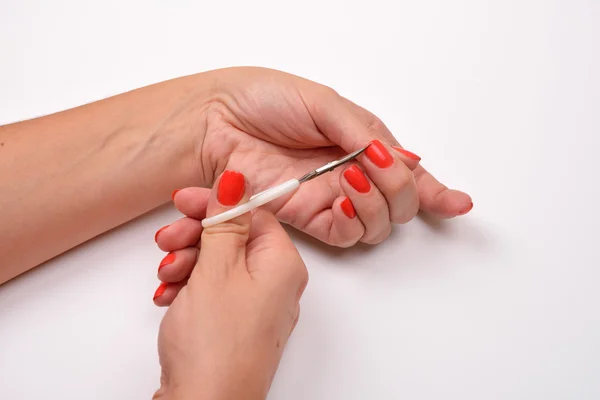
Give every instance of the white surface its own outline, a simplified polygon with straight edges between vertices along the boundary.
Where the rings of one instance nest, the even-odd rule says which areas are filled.
[[[423,163],[450,186],[470,192],[476,207],[466,218],[437,225],[418,220],[400,228],[381,246],[343,251],[327,248],[301,235],[293,235],[312,274],[297,325],[269,399],[600,399],[600,258],[598,250],[600,145],[600,3],[596,1],[339,1],[252,1],[224,2],[106,1],[100,2],[3,0],[0,5],[0,121],[7,122],[52,112],[164,79],[222,66],[252,64],[286,70],[327,84],[378,114],[407,148],[423,156]],[[148,399],[159,383],[155,340],[162,312],[151,304],[161,253],[152,242],[155,230],[179,216],[168,206],[56,259],[32,273],[0,288],[0,398],[14,399]]]

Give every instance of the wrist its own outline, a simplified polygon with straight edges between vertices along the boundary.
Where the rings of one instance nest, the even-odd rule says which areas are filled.
[[[207,121],[211,103],[212,78],[208,72],[176,79],[155,85],[154,92],[150,95],[157,100],[157,109],[153,110],[151,105],[145,114],[157,116],[146,130],[146,144],[153,147],[158,151],[149,151],[148,154],[162,153],[161,159],[161,166],[156,170],[158,181],[168,183],[165,192],[169,194],[175,189],[191,186],[210,186],[212,173],[210,166],[204,159],[203,150],[207,129]]]

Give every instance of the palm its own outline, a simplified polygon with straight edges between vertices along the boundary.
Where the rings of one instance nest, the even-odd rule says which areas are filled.
[[[226,169],[238,170],[247,176],[255,193],[290,178],[299,177],[311,170],[356,149],[365,137],[378,138],[393,144],[395,139],[376,117],[325,87],[310,81],[280,72],[258,68],[244,68],[241,74],[238,68],[222,71],[224,84],[222,89],[225,93],[209,121],[203,154],[209,156],[214,171],[219,173]],[[282,221],[308,233],[325,242],[337,244],[331,237],[331,227],[333,223],[331,208],[336,198],[344,194],[339,182],[341,170],[336,170],[320,178],[302,185],[294,194],[275,201],[266,206]],[[444,190],[451,193],[449,198],[436,206],[443,211],[436,213],[442,216],[456,215],[452,208],[464,206],[451,204],[471,201],[465,193],[448,191],[420,166],[415,172],[418,182],[423,179],[425,197],[420,196],[426,207],[433,190],[437,197]],[[351,117],[336,115],[327,108],[332,102],[334,95],[351,111]],[[355,136],[346,136],[326,125],[333,123],[346,130],[357,131]],[[354,117],[361,122],[359,129],[344,126],[347,120]],[[379,124],[378,129],[372,129],[372,124]],[[320,122],[314,115],[321,113]]]
[[[419,208],[437,217],[448,218],[464,214],[472,207],[471,198],[465,193],[449,189],[440,183],[419,164],[418,157],[407,159],[405,149],[389,148],[398,144],[387,128],[372,114],[323,86],[285,73],[257,68],[236,68],[216,72],[214,101],[208,105],[206,134],[201,136],[202,142],[198,161],[202,164],[203,182],[210,185],[226,169],[238,170],[246,176],[255,193],[291,178],[297,178],[317,167],[368,144],[376,138],[381,142],[372,144],[375,151],[388,152],[393,159],[392,164],[378,165],[373,160],[374,154],[359,156],[363,170],[348,169],[349,175],[337,170],[302,185],[295,193],[276,200],[266,205],[279,219],[329,244],[346,247],[361,241],[367,243],[379,243],[388,236],[392,223],[404,223],[413,218]],[[194,267],[196,249],[190,247],[199,245],[202,233],[200,220],[207,216],[207,205],[213,191],[194,187],[181,190],[174,199],[176,207],[188,217],[177,221],[156,238],[161,250],[177,253],[175,266],[159,269],[159,279],[172,283],[176,287],[154,300],[159,305],[169,305]],[[272,235],[252,235],[246,252],[248,269],[252,276],[270,275],[288,268],[271,268],[281,264],[281,252],[286,243],[271,239]],[[352,184],[352,174],[362,174],[363,188]],[[270,213],[255,213],[253,219],[253,231],[263,225],[255,221],[257,215]]]
[[[299,176],[345,154],[344,150],[334,144],[318,130],[296,86],[272,82],[274,77],[258,74],[245,85],[233,84],[235,105],[228,105],[228,109],[210,126],[208,134],[219,132],[218,148],[234,146],[235,151],[229,151],[229,156],[223,168],[237,170],[245,174],[252,186],[254,193],[288,179]],[[305,184],[292,195],[269,203],[266,207],[277,215],[282,222],[290,224],[301,230],[306,230],[306,222],[311,220],[316,214],[331,207],[335,199],[343,193],[339,184],[340,171],[336,170],[320,178]],[[328,242],[326,226],[318,227],[307,232],[322,240]],[[273,71],[277,78],[289,79],[289,75]],[[300,84],[317,85],[309,81],[299,80]],[[228,142],[229,146],[223,146],[222,139]]]

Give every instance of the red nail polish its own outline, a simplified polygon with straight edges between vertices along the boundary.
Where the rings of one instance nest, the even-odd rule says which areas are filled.
[[[243,197],[245,190],[245,178],[241,173],[233,171],[225,171],[223,174],[219,183],[217,195],[218,200],[222,205],[229,206],[236,205]]]
[[[391,155],[382,143],[378,140],[373,140],[366,150],[365,149],[365,154],[374,164],[380,168],[386,168],[392,165],[394,161],[393,157]]]
[[[356,212],[354,207],[352,203],[348,197],[346,197],[340,204],[342,210],[347,217],[352,219],[356,217]]]
[[[177,189],[173,191],[172,194],[172,199],[173,201],[176,194],[180,189]]]
[[[369,192],[371,185],[362,171],[357,165],[353,165],[347,169],[343,174],[345,178],[352,187],[360,193],[365,193]]]
[[[421,159],[421,157],[409,151],[397,146],[392,146],[395,150],[407,157],[413,160],[420,161]]]
[[[155,237],[154,238],[156,243],[157,241],[158,235],[164,230],[170,226],[168,225],[166,226],[165,226],[161,228],[155,233]]]
[[[162,282],[164,283],[161,283],[155,292],[153,298],[153,300],[155,300],[159,297],[163,295],[168,285],[169,284]]]
[[[466,214],[472,210],[473,206],[473,202],[471,202],[469,206],[457,214],[458,215],[462,215]]]
[[[158,269],[159,270],[163,267],[167,265],[171,264],[175,261],[175,257],[176,258],[174,253],[170,253],[164,257],[159,266]]]

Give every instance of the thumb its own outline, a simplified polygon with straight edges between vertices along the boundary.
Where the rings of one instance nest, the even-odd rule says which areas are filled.
[[[245,266],[246,248],[250,232],[251,216],[249,212],[231,220],[204,229],[201,240],[201,248],[198,260],[198,266],[195,270],[213,273],[217,276],[224,276],[240,266]],[[251,195],[249,186],[243,174],[235,171],[226,170],[215,183],[216,190],[212,189],[207,208],[207,217],[219,214],[247,201]]]
[[[418,166],[420,159],[417,155],[402,148],[395,137],[383,122],[374,114],[332,90],[328,89],[309,92],[316,93],[312,97],[307,94],[304,98],[308,110],[319,129],[329,140],[349,153],[365,146],[377,139],[392,146],[398,153],[401,159],[412,171]]]

